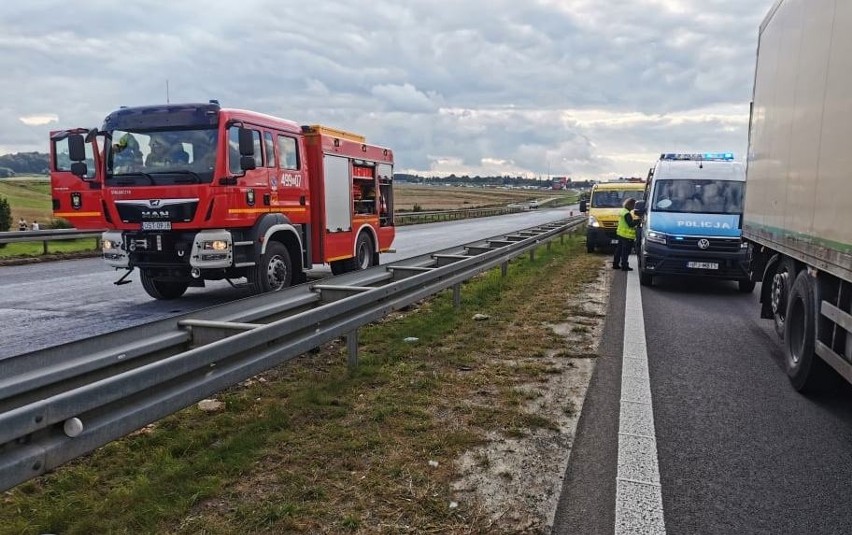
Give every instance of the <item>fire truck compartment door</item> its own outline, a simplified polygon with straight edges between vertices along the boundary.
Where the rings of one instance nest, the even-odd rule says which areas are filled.
[[[324,179],[326,226],[327,232],[340,232],[351,231],[352,215],[351,189],[350,164],[349,159],[336,156],[324,155]]]

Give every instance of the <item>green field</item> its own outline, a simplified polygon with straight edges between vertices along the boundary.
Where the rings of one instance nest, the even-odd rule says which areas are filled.
[[[0,180],[0,196],[5,197],[9,203],[11,209],[13,221],[13,231],[19,219],[23,218],[30,223],[35,220],[45,223],[52,219],[52,209],[49,179],[46,177],[27,180]]]

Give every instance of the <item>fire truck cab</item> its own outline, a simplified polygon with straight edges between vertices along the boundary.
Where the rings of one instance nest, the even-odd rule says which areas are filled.
[[[109,265],[131,271],[139,267],[142,284],[152,298],[177,299],[191,286],[203,286],[205,280],[245,278],[254,292],[274,291],[305,280],[305,270],[327,262],[335,274],[377,265],[380,252],[389,250],[394,238],[393,213],[393,151],[366,143],[362,136],[317,125],[309,126],[250,111],[222,108],[213,100],[206,104],[176,104],[119,109],[107,116],[100,130],[87,135],[101,137],[104,153],[94,160],[102,180],[100,191],[107,231],[103,235],[103,256]],[[90,181],[83,134],[70,134],[68,143],[72,174]]]

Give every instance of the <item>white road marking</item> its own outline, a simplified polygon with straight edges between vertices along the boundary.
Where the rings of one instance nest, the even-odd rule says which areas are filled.
[[[645,333],[640,284],[636,273],[627,273],[625,316],[619,426],[617,484],[614,534],[666,534],[665,528],[651,396]]]

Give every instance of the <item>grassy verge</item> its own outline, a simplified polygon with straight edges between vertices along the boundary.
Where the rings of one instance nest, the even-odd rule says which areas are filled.
[[[526,257],[513,261],[506,279],[496,269],[464,285],[461,311],[453,310],[451,295],[443,294],[418,307],[361,329],[361,364],[353,373],[346,370],[343,343],[330,344],[317,355],[305,356],[218,395],[226,409],[212,415],[191,407],[127,438],[112,443],[48,476],[23,484],[0,497],[0,533],[317,533],[371,533],[379,531],[430,533],[485,533],[500,529],[490,525],[476,502],[452,507],[451,483],[458,477],[453,461],[463,452],[483,442],[489,430],[512,438],[535,428],[553,429],[553,422],[524,410],[525,397],[515,386],[544,378],[554,371],[536,359],[565,348],[565,342],[545,324],[562,321],[573,313],[564,302],[580,285],[595,278],[601,263],[598,257],[582,254],[582,240],[572,239],[547,251],[542,247],[533,263]],[[473,321],[475,312],[489,315],[488,321]],[[418,337],[417,343],[405,343],[406,337]]]
[[[48,241],[48,254],[55,254],[70,253],[88,251],[100,251],[100,245],[96,238],[85,238],[87,239],[65,240]],[[44,249],[43,242],[30,242],[8,243],[6,247],[0,248],[0,258],[15,257],[39,256],[44,254]]]

